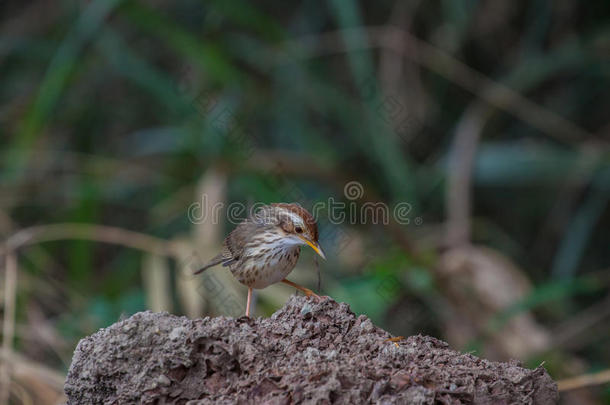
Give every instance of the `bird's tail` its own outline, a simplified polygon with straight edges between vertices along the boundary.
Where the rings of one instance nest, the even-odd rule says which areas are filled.
[[[222,263],[228,259],[221,254],[223,253],[219,254],[213,258],[206,264],[204,266],[193,273],[195,275],[200,273],[208,269],[209,268],[219,264]]]

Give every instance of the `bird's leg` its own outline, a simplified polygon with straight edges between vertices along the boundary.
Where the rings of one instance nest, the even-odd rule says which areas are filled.
[[[291,286],[303,292],[308,297],[314,297],[316,300],[321,301],[321,297],[316,294],[311,290],[302,286],[299,285],[286,279],[283,279],[282,282]]]
[[[248,289],[247,303],[246,312],[246,317],[249,317],[250,315],[250,308],[251,304],[252,294],[253,289],[250,286]]]

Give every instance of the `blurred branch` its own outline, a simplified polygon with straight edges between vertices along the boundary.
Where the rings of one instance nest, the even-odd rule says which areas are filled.
[[[468,107],[457,124],[453,146],[450,153],[450,159],[447,168],[447,191],[446,195],[447,223],[447,243],[451,248],[470,242],[471,232],[470,216],[472,199],[472,175],[477,147],[486,119],[489,109],[478,100]]]
[[[573,349],[582,347],[587,344],[586,339],[581,339],[583,333],[589,330],[598,324],[602,323],[606,318],[610,317],[610,293],[605,298],[586,309],[578,313],[565,321],[556,328],[552,334],[551,348],[561,348],[565,349],[569,347]]]
[[[0,359],[3,364],[10,364],[12,369],[13,374],[17,380],[30,380],[34,379],[38,382],[43,384],[48,389],[44,391],[48,394],[50,390],[56,393],[58,401],[63,395],[63,387],[65,380],[65,376],[58,372],[40,363],[34,362],[16,353],[7,353],[3,351],[0,354]],[[51,398],[44,398],[50,402]]]
[[[608,369],[595,374],[590,374],[569,378],[564,379],[557,381],[559,391],[567,391],[586,387],[610,383],[610,369]]]
[[[0,248],[0,254],[5,254],[9,252],[25,246],[37,243],[65,239],[83,239],[121,245],[159,255],[175,255],[177,251],[171,242],[145,234],[111,226],[72,223],[62,223],[58,224],[36,226],[23,229],[14,234],[5,241],[4,246]]]
[[[514,90],[475,70],[448,53],[426,42],[399,28],[370,26],[365,28],[352,28],[303,37],[285,44],[284,49],[290,49],[289,57],[309,57],[356,50],[366,47],[381,48],[389,48],[453,82],[471,92],[494,107],[507,112],[551,137],[567,142],[573,142],[592,137],[592,134],[558,114],[530,100]],[[353,41],[343,41],[344,38],[359,37],[368,36],[368,40],[364,44]],[[295,55],[294,49],[300,49],[302,53]]]
[[[149,235],[120,228],[101,225],[70,223],[59,223],[61,224],[43,225],[22,229],[8,238],[0,249],[0,255],[5,255],[6,279],[5,284],[2,358],[3,358],[0,380],[2,384],[0,395],[0,404],[8,403],[10,392],[11,375],[15,375],[20,370],[24,371],[24,366],[20,368],[13,362],[12,343],[15,325],[15,294],[17,287],[17,261],[15,253],[19,248],[38,243],[66,239],[82,239],[100,242],[116,244],[144,251],[154,255],[179,257],[179,251],[173,242],[154,237]],[[63,384],[63,376],[59,383],[58,395],[61,395]],[[51,383],[56,383],[56,379],[51,375]],[[25,369],[30,370],[27,363]]]
[[[193,251],[193,246],[197,246],[197,250],[201,252],[201,255],[210,257],[214,256],[223,239],[223,229],[222,222],[217,219],[213,208],[211,217],[201,221],[194,221],[193,236],[191,243],[185,242],[184,249]],[[198,201],[202,201],[204,196],[209,207],[216,207],[225,206],[227,201],[228,176],[225,171],[218,167],[210,167],[199,180],[196,187],[195,196]],[[179,277],[176,285],[183,305],[187,315],[194,318],[202,316],[206,308],[206,304],[211,301],[217,307],[219,303],[217,297],[207,291],[191,281],[188,277]],[[219,278],[227,288],[231,289],[232,281],[224,272]],[[236,294],[237,290],[233,289]]]
[[[2,353],[7,354],[12,354],[15,325],[16,298],[17,284],[17,259],[15,253],[11,251],[6,253],[5,262],[4,304],[3,336],[2,345]],[[0,404],[8,404],[10,394],[11,372],[9,362],[2,362],[0,373]]]
[[[171,285],[170,270],[166,258],[151,254],[147,254],[143,261],[142,268],[142,276],[144,287],[146,294],[147,304],[148,308],[154,312],[161,312],[163,311],[172,312],[172,300],[169,286]]]
[[[19,402],[23,405],[29,405],[34,404],[34,402],[32,398],[23,386],[15,382],[11,382],[10,390],[14,395]]]

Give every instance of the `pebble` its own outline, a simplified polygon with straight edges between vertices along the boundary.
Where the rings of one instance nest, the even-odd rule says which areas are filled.
[[[170,340],[174,341],[178,340],[181,335],[185,332],[185,328],[183,327],[177,327],[173,329],[172,330],[169,335]]]
[[[168,386],[171,384],[171,380],[166,376],[162,374],[157,379],[158,384],[162,386]]]

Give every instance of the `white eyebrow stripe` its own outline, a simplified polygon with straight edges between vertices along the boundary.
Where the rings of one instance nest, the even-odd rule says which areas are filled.
[[[284,214],[292,219],[293,223],[298,224],[303,224],[303,221],[301,217],[295,213],[290,211],[286,209],[281,209],[282,214]]]

